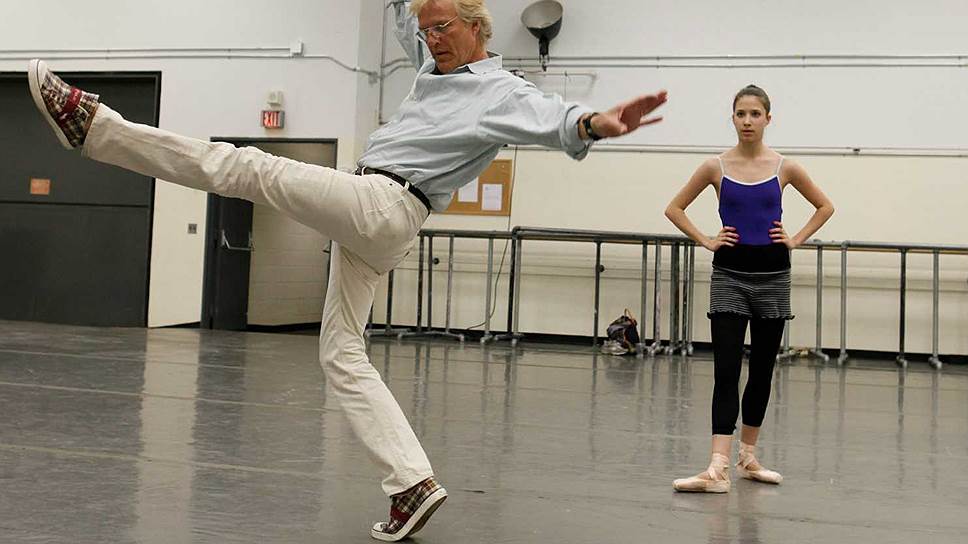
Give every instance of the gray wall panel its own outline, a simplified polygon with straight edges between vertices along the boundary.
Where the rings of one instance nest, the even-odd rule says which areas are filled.
[[[6,319],[109,326],[139,326],[144,324],[147,296],[145,279],[147,272],[149,213],[147,209],[79,206],[39,206],[27,204],[0,204],[0,246],[6,256],[0,270],[0,319]]]

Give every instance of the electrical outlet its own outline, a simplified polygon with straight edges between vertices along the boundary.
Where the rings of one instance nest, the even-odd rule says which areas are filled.
[[[197,224],[195,223],[189,223],[188,226],[188,234],[193,234],[191,235],[197,234]]]

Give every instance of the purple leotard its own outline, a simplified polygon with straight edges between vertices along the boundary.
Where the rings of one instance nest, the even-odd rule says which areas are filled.
[[[780,221],[782,216],[782,193],[779,175],[782,158],[775,174],[771,177],[763,181],[751,183],[737,181],[727,176],[723,167],[719,199],[719,212],[723,226],[735,227],[741,245],[773,245],[769,230],[776,226],[773,221]]]

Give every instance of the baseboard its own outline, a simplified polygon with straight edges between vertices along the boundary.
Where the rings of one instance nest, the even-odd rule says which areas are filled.
[[[290,324],[276,325],[248,325],[246,330],[249,332],[274,333],[297,333],[306,334],[310,332],[314,334],[318,334],[321,326],[321,322],[311,322],[307,323]]]
[[[592,336],[543,333],[524,333],[523,338],[519,341],[531,344],[550,344],[592,347]],[[317,322],[268,326],[264,325],[249,325],[247,330],[251,332],[301,334],[318,334],[321,324]],[[898,356],[896,352],[873,350],[850,350],[848,354],[850,359],[893,360]],[[467,341],[476,342],[485,334],[481,329],[462,329],[452,328],[451,332],[463,334]],[[968,364],[968,355],[942,355],[940,357],[944,364]],[[905,357],[910,362],[928,362],[932,354],[927,353],[906,353]],[[711,355],[711,344],[707,342],[693,342],[693,348],[697,352]],[[369,327],[375,337],[380,337],[380,333],[386,328],[384,324],[377,323]],[[826,349],[822,350],[834,361],[839,357],[839,349]],[[413,330],[414,326],[390,325],[393,330]],[[186,328],[198,327],[198,323],[193,324],[179,325],[173,327]],[[492,335],[507,334],[502,330],[491,330]],[[651,343],[652,339],[646,338],[645,343]],[[599,336],[599,342],[605,339]],[[436,327],[434,330],[443,330]]]
[[[193,323],[188,323],[169,325],[158,327],[156,328],[177,328],[196,329],[200,328],[201,322],[191,322]]]

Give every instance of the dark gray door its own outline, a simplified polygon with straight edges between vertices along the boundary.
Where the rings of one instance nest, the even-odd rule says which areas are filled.
[[[250,266],[250,257],[252,250],[252,226],[253,206],[251,202],[209,194],[208,209],[206,253],[201,324],[204,329],[245,330],[247,326],[248,297]]]
[[[0,179],[0,288],[0,318],[98,326],[146,326],[153,189],[153,179],[81,158],[78,152],[64,150],[33,105],[25,74],[0,74]],[[157,126],[160,79],[159,73],[109,74],[67,73],[64,80],[101,95],[103,101],[132,121]],[[32,180],[49,180],[49,195],[31,194]]]
[[[209,194],[208,215],[206,234],[206,251],[201,321],[202,328],[237,330],[244,330],[248,328],[247,320],[251,258],[252,252],[259,250],[251,245],[253,208],[251,202]],[[252,146],[274,155],[321,166],[335,167],[336,140],[326,139],[269,139],[213,138],[213,141],[227,142],[237,146]]]

